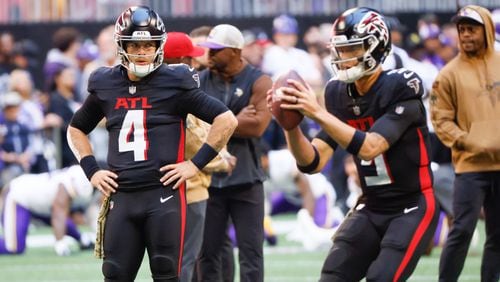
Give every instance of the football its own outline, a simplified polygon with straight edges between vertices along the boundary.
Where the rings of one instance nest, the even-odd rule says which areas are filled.
[[[292,79],[298,81],[302,84],[305,85],[304,81],[296,71],[291,70],[279,76],[273,84],[272,89],[272,114],[275,118],[279,125],[286,130],[290,130],[298,126],[302,120],[304,116],[300,112],[296,110],[283,109],[280,107],[282,103],[288,103],[285,101],[283,101],[277,97],[276,90],[281,87],[294,87],[286,81],[289,79]]]

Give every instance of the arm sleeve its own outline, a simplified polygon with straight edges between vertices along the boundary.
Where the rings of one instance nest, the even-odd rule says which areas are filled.
[[[86,134],[89,134],[97,125],[101,121],[104,116],[104,114],[98,102],[99,102],[98,98],[94,95],[90,94],[87,98],[84,103],[75,113],[70,123],[71,126],[77,128]]]
[[[337,149],[338,143],[334,140],[323,130],[322,130],[314,137],[323,141],[329,145],[334,151]]]
[[[193,89],[180,96],[179,106],[180,110],[187,115],[190,113],[204,121],[212,125],[214,118],[223,113],[229,110],[222,102],[208,95],[200,89]]]
[[[399,102],[389,107],[386,113],[376,121],[369,131],[378,133],[384,137],[390,145],[394,144],[411,125],[421,122],[425,125],[425,109],[420,99],[412,99],[405,101]]]

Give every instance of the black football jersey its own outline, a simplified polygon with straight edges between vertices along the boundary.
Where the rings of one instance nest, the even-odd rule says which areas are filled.
[[[410,203],[414,203],[419,195],[425,191],[432,189],[432,175],[429,158],[429,141],[425,110],[421,100],[424,90],[420,78],[414,72],[404,69],[399,69],[383,72],[368,92],[362,96],[357,94],[354,84],[348,84],[333,79],[327,84],[325,92],[325,102],[327,110],[344,122],[357,129],[363,131],[376,132],[385,138],[391,146],[387,151],[370,161],[365,161],[355,157],[357,167],[363,192],[362,201],[369,207],[376,210],[393,210],[405,207]],[[333,149],[338,145],[323,131],[316,136],[329,144]]]
[[[106,127],[109,133],[108,164],[110,170],[118,174],[119,189],[137,189],[158,186],[161,178],[160,167],[164,165],[184,161],[185,127],[185,119],[189,112],[210,124],[217,115],[228,110],[226,106],[217,100],[205,94],[199,87],[199,78],[196,72],[185,65],[162,65],[151,74],[136,82],[130,81],[127,77],[124,67],[118,66],[111,68],[100,68],[93,73],[89,80],[88,90],[90,94],[83,105],[75,115],[72,124],[80,125],[82,120],[86,120],[86,126],[76,126],[86,133],[93,129],[102,118],[106,116]]]

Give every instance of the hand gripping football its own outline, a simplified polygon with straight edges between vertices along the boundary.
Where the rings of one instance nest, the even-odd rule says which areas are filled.
[[[300,112],[296,110],[283,109],[280,107],[282,103],[288,103],[287,101],[283,101],[278,97],[276,93],[276,89],[283,87],[295,87],[287,82],[288,79],[292,79],[298,81],[302,84],[305,85],[304,81],[295,70],[291,70],[279,76],[273,84],[272,91],[272,113],[278,123],[282,128],[286,130],[290,130],[298,126],[302,120],[304,116]]]

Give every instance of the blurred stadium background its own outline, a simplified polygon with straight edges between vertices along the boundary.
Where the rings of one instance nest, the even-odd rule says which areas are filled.
[[[270,36],[273,17],[282,13],[288,13],[295,16],[300,25],[299,38],[302,38],[308,27],[333,22],[334,18],[342,11],[354,6],[365,6],[374,8],[389,16],[396,16],[407,29],[408,34],[415,31],[418,19],[428,13],[435,14],[442,23],[447,23],[459,6],[473,3],[492,9],[500,7],[500,0],[443,0],[439,1],[433,0],[408,1],[404,0],[176,0],[131,0],[127,1],[113,0],[0,0],[0,33],[10,32],[18,39],[29,39],[36,43],[37,51],[32,55],[39,63],[39,67],[34,72],[36,88],[42,87],[42,73],[41,68],[47,52],[52,46],[51,37],[55,30],[63,26],[75,27],[87,38],[94,39],[103,27],[114,22],[119,13],[130,5],[148,5],[158,12],[162,17],[168,31],[190,32],[193,28],[203,25],[216,25],[222,23],[233,24],[242,30],[258,26],[266,31]],[[299,47],[304,47],[303,42],[299,42]]]
[[[33,73],[36,88],[42,88],[43,80],[42,68],[47,52],[52,46],[52,34],[62,26],[76,27],[85,38],[94,40],[101,29],[114,22],[118,14],[127,7],[133,5],[148,5],[161,14],[168,31],[177,31],[188,32],[194,28],[203,25],[215,25],[221,23],[230,23],[242,29],[261,27],[270,37],[273,17],[284,12],[295,16],[299,23],[299,39],[310,26],[331,23],[336,16],[345,9],[357,6],[366,6],[375,8],[387,15],[397,17],[404,27],[406,36],[416,32],[418,19],[427,14],[434,14],[441,23],[448,23],[452,15],[461,6],[469,4],[477,4],[492,10],[500,7],[500,0],[461,1],[457,0],[421,0],[417,1],[395,0],[151,0],[122,1],[117,0],[0,0],[0,34],[11,33],[17,41],[27,40],[34,44],[27,54],[34,64]],[[100,261],[94,258],[91,252],[82,252],[69,257],[59,257],[54,254],[50,241],[51,231],[46,227],[33,226],[30,232],[30,244],[25,254],[17,256],[0,256],[0,281],[95,281],[101,279]],[[327,250],[312,252],[305,251],[299,244],[287,241],[284,233],[280,233],[278,246],[273,247],[265,246],[265,281],[317,281]],[[480,241],[471,247],[461,281],[479,281],[481,253],[484,225],[480,222]],[[437,281],[437,276],[440,248],[435,248],[431,255],[422,258],[411,281]],[[148,268],[145,261],[137,281],[150,281]],[[276,223],[286,225],[293,221],[294,217],[287,215],[274,218]],[[299,42],[299,47],[304,47],[304,42]]]

